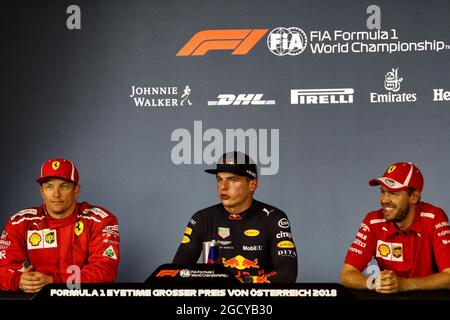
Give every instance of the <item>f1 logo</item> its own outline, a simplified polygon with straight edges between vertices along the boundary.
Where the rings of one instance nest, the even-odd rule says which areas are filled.
[[[164,276],[174,277],[178,274],[180,270],[160,270],[156,276],[157,277],[166,277]]]
[[[246,55],[267,32],[269,29],[231,29],[229,30],[204,30],[197,33],[186,43],[176,55],[177,56],[204,56],[208,51],[215,50],[233,50],[231,54],[234,55]]]

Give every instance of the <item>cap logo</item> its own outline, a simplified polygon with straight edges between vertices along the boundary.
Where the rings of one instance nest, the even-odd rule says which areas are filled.
[[[387,173],[392,173],[396,168],[396,166],[394,165],[392,166],[387,169]]]
[[[246,170],[247,173],[253,177],[256,177],[256,174],[253,172],[249,170]]]
[[[226,160],[224,163],[224,164],[235,165],[236,164],[234,160]]]
[[[58,161],[53,161],[52,164],[53,171],[54,170],[56,171],[60,166],[60,162]]]
[[[390,187],[393,187],[395,185],[395,181],[386,178],[384,182],[386,182],[384,183]]]

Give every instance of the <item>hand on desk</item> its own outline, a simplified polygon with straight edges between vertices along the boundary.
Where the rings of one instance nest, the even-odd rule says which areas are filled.
[[[53,282],[52,277],[37,271],[33,271],[33,266],[31,265],[26,268],[26,270],[21,274],[19,285],[19,289],[27,293],[35,293],[41,290],[45,285]]]
[[[405,279],[398,277],[393,271],[389,270],[385,270],[381,271],[378,278],[376,279],[375,284],[375,289],[377,292],[386,294],[399,292],[404,291],[403,285],[405,280]]]

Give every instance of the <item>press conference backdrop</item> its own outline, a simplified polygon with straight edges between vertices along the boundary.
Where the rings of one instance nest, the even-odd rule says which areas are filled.
[[[377,208],[379,190],[368,186],[368,179],[381,175],[389,164],[399,161],[413,161],[425,175],[423,199],[450,211],[450,80],[450,2],[428,0],[356,1],[226,1],[208,0],[186,1],[2,1],[1,6],[1,101],[0,214],[3,226],[10,215],[21,209],[42,203],[35,180],[45,159],[64,156],[76,163],[80,173],[81,199],[106,207],[119,217],[122,238],[119,282],[142,282],[158,265],[171,261],[181,239],[186,223],[195,211],[218,202],[214,177],[203,172],[223,152],[234,148],[245,149],[260,165],[260,185],[255,198],[281,208],[288,215],[299,256],[299,282],[336,282],[347,250],[365,214]]]

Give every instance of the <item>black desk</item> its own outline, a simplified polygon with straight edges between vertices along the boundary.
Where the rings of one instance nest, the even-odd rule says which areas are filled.
[[[370,300],[383,301],[437,301],[450,300],[450,290],[442,290],[420,291],[416,291],[404,292],[392,294],[382,294],[375,291],[353,290],[348,290],[357,300],[361,300],[368,301]]]
[[[25,293],[21,291],[0,291],[0,300],[3,301],[31,301],[36,294]]]

